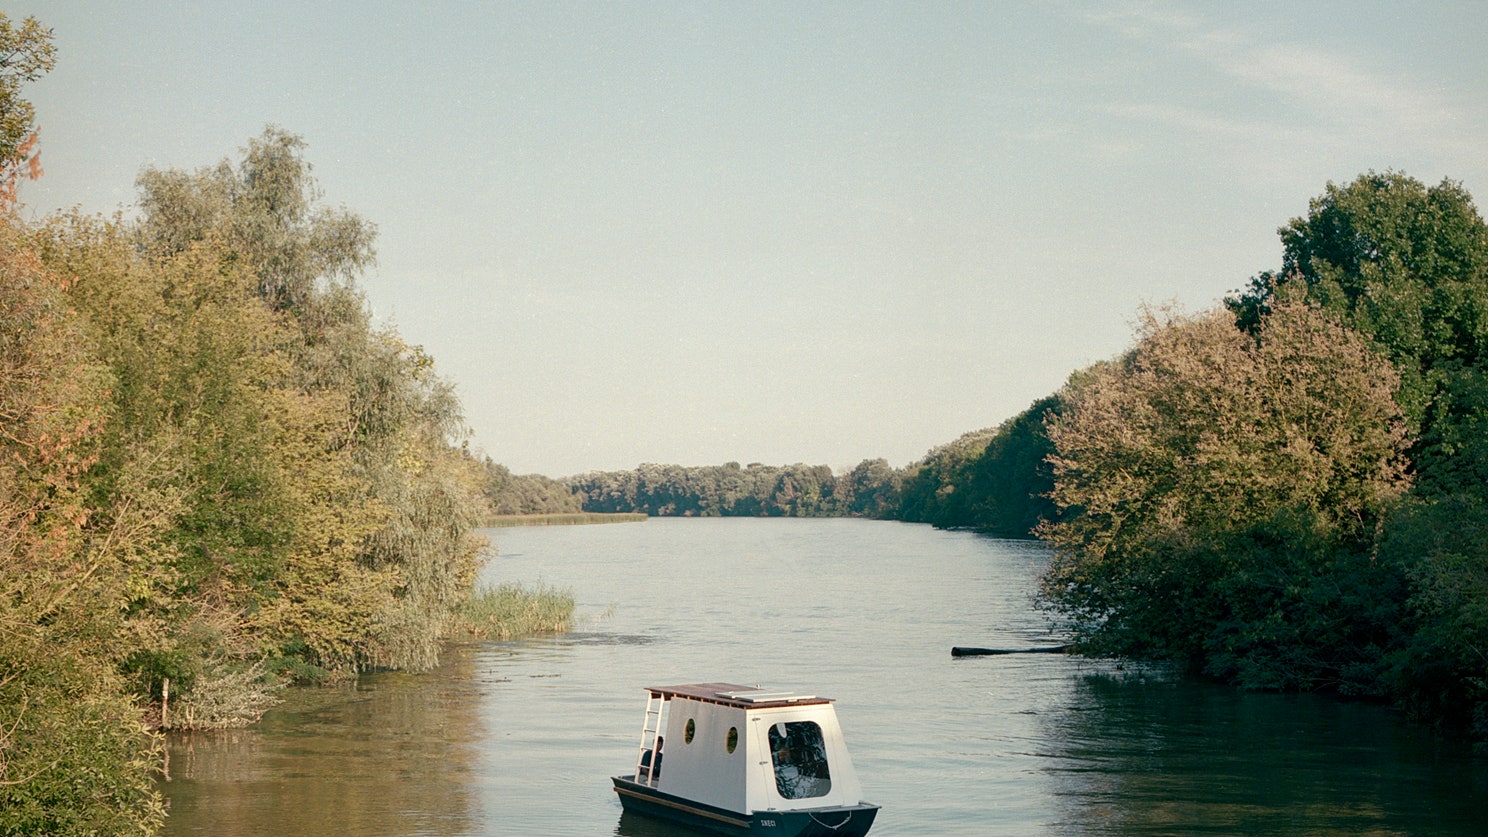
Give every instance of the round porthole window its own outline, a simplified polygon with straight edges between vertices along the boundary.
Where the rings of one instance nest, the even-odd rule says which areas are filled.
[[[695,723],[694,719],[688,719],[685,726],[684,733],[684,742],[688,744],[692,743],[695,733]]]
[[[738,729],[732,726],[728,731],[726,741],[726,748],[728,753],[732,754],[736,750],[738,742]]]

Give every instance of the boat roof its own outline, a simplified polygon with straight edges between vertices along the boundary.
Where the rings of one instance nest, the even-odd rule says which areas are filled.
[[[646,687],[652,697],[681,698],[746,709],[752,709],[832,703],[832,699],[785,690],[768,690],[760,687],[721,682]]]

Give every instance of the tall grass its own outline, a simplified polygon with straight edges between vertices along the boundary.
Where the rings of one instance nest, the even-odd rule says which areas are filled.
[[[637,522],[647,521],[648,517],[645,513],[596,513],[581,512],[573,513],[492,515],[484,521],[488,528],[523,526],[574,525]]]
[[[562,633],[572,626],[575,603],[572,591],[558,589],[541,582],[529,587],[516,583],[508,582],[496,586],[477,589],[457,612],[453,634],[457,637],[479,640],[503,640],[521,636],[545,633]]]

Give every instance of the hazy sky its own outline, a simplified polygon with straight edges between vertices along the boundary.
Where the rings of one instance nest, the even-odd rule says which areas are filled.
[[[379,226],[379,263],[361,283],[378,318],[429,351],[460,392],[474,444],[514,470],[559,475],[642,464],[803,463],[848,467],[875,456],[901,466],[967,431],[997,424],[1060,386],[1071,371],[1124,350],[1143,301],[1204,308],[1281,260],[1276,230],[1326,187],[1371,170],[1398,169],[1432,185],[1449,176],[1488,202],[1488,3],[1046,3],[202,2],[44,2],[5,3],[13,21],[32,13],[54,29],[59,66],[26,92],[37,106],[46,176],[21,192],[34,213],[75,206],[103,213],[131,205],[142,166],[194,169],[231,157],[270,123],[302,135],[327,203],[348,207]]]

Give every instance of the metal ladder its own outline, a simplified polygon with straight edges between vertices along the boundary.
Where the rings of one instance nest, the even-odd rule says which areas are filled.
[[[656,786],[659,770],[655,769],[661,754],[657,750],[657,742],[661,740],[660,733],[664,711],[668,701],[662,693],[648,691],[648,699],[638,753],[635,774],[635,782],[652,787]],[[646,758],[648,751],[652,754],[649,763]]]

